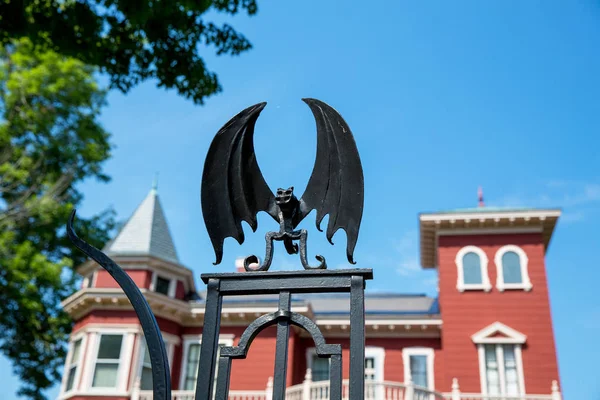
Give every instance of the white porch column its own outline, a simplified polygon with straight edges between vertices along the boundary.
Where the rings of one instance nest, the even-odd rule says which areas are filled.
[[[552,392],[552,400],[562,400],[562,396],[560,391],[559,388],[557,380],[554,380],[553,379],[551,388]]]
[[[405,382],[406,385],[404,397],[404,400],[413,400],[414,398],[414,386],[412,380],[409,375],[407,382]]]
[[[266,400],[272,400],[273,390],[273,378],[271,375],[268,379],[268,380],[265,392],[266,398]]]
[[[305,378],[303,382],[302,399],[303,400],[311,400],[311,396],[312,376],[312,372],[310,368],[308,368],[306,372]]]
[[[457,378],[453,378],[452,385],[452,393],[451,391],[452,396],[451,399],[454,400],[461,400],[460,391],[460,390]]]
[[[141,379],[138,375],[136,378],[132,389],[131,400],[139,400],[140,394]]]

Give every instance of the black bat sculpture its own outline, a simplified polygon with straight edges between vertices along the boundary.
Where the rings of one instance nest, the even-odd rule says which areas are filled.
[[[299,201],[293,193],[293,187],[278,190],[275,196],[268,187],[256,161],[253,140],[255,123],[266,103],[257,104],[242,111],[221,128],[212,141],[204,166],[201,191],[201,200],[204,220],[216,254],[215,266],[222,261],[224,238],[233,237],[241,244],[245,241],[241,222],[246,221],[255,233],[257,226],[257,213],[264,210],[281,225],[279,232],[267,232],[266,237],[266,255],[263,263],[256,268],[251,268],[250,264],[259,264],[258,258],[254,255],[244,258],[245,271],[265,271],[269,269],[273,254],[273,240],[282,241],[289,255],[299,253],[304,269],[326,269],[325,257],[317,255],[318,265],[313,267],[308,264],[306,246],[307,230],[295,230],[298,225],[312,210],[316,210],[316,227],[321,231],[320,225],[325,215],[329,214],[326,236],[331,245],[333,235],[340,228],[345,230],[347,238],[347,259],[354,265],[353,255],[362,216],[364,199],[364,183],[362,167],[354,138],[348,126],[337,111],[323,102],[315,99],[302,99],[309,106],[316,120],[317,132],[317,148],[315,165],[305,191]],[[299,248],[295,242],[299,240]]]

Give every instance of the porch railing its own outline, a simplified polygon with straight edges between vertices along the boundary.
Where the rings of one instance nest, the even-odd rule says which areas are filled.
[[[443,394],[413,385],[396,382],[376,382],[367,380],[365,383],[365,400],[444,400],[445,398]],[[305,380],[302,384],[295,385],[287,388],[286,393],[286,400],[329,400],[329,381],[325,381],[313,382]],[[349,399],[349,381],[344,379],[342,387],[342,399]]]
[[[252,390],[236,391],[231,390],[229,394],[229,400],[267,400],[267,396],[265,390],[261,390],[255,391]],[[173,390],[172,393],[172,400],[194,400],[195,398],[194,391],[188,390]],[[153,393],[150,389],[150,391],[140,391],[139,394],[138,400],[153,400]]]
[[[365,400],[563,400],[560,392],[556,381],[552,381],[551,394],[533,394],[509,396],[486,395],[479,393],[462,393],[459,388],[458,381],[454,379],[451,392],[443,393],[417,386],[409,382],[405,383],[385,381],[380,382],[365,380]],[[329,400],[329,381],[321,381],[315,382],[311,380],[310,372],[308,371],[303,383],[286,388],[286,400]],[[265,390],[230,390],[229,395],[229,400],[272,400],[273,381],[270,377]],[[172,391],[172,400],[194,400],[194,391]],[[131,400],[153,400],[152,391],[141,391],[134,388]],[[342,399],[349,400],[348,380],[343,380]]]

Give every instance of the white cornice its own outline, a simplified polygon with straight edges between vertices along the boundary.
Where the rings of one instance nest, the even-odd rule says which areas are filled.
[[[60,303],[66,312],[74,318],[77,319],[82,317],[91,311],[99,309],[108,310],[132,310],[131,304],[122,290],[118,288],[88,288],[80,290]],[[190,303],[180,300],[172,299],[160,294],[144,289],[140,289],[156,316],[182,323],[182,317],[190,315]]]
[[[475,210],[468,212],[424,213],[419,215],[420,243],[420,256],[422,268],[438,268],[437,252],[438,240],[440,236],[449,235],[476,235],[509,234],[540,233],[544,244],[544,248],[548,247],[551,238],[557,221],[561,214],[561,210],[557,209],[517,210],[502,210],[481,208],[481,211]]]
[[[551,217],[558,218],[561,214],[561,210],[555,209],[544,209],[540,210],[527,210],[525,211],[513,210],[490,212],[483,211],[479,212],[457,213],[435,213],[421,214],[419,218],[421,222],[431,221],[435,222],[440,221],[463,221],[467,220],[471,221],[503,219],[512,218],[519,218],[528,219],[535,218],[540,219],[553,218]]]
[[[540,225],[535,226],[519,226],[509,227],[487,228],[453,229],[439,229],[435,231],[438,236],[456,236],[490,234],[507,234],[520,233],[518,234],[527,233],[539,233],[543,231],[543,227]]]

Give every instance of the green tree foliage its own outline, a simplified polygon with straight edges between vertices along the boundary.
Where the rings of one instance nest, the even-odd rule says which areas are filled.
[[[49,45],[58,53],[76,58],[87,64],[95,66],[110,76],[111,86],[125,92],[138,83],[149,78],[157,78],[160,86],[168,88],[176,88],[180,94],[199,104],[207,97],[222,90],[215,74],[207,70],[200,53],[204,46],[214,46],[218,55],[226,54],[236,55],[251,48],[249,41],[227,24],[219,25],[204,20],[203,15],[208,11],[233,15],[243,12],[253,16],[257,10],[256,0],[36,0],[1,0],[0,5],[0,42],[27,36],[35,44]]]
[[[100,89],[93,77],[94,69],[73,58],[68,58],[51,51],[42,51],[25,38],[0,48],[0,352],[13,361],[14,371],[23,383],[19,393],[32,399],[44,399],[42,392],[60,379],[59,371],[65,357],[65,341],[71,329],[71,321],[60,306],[60,301],[74,291],[76,280],[71,267],[85,261],[68,241],[64,229],[69,213],[83,198],[76,185],[84,179],[95,178],[104,181],[109,179],[102,173],[101,165],[110,155],[109,135],[96,120],[105,101],[105,92]],[[78,231],[96,246],[103,246],[113,226],[113,216],[110,210],[91,218],[78,220]]]

